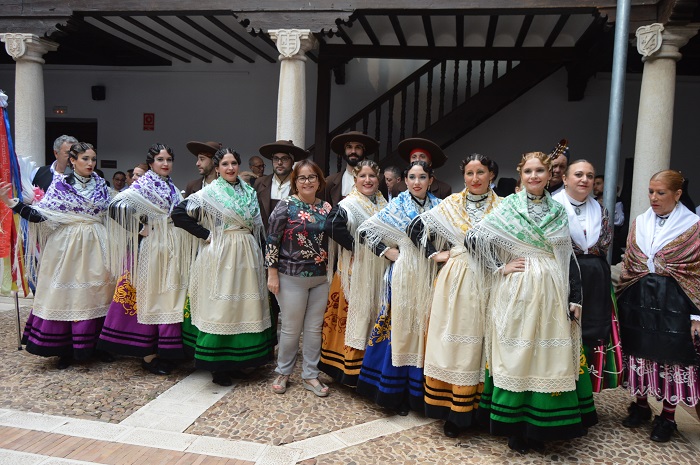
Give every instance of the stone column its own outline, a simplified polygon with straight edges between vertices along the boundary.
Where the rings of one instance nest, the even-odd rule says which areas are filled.
[[[650,207],[647,194],[650,179],[653,174],[670,167],[676,73],[676,63],[682,56],[678,50],[697,34],[698,25],[664,27],[658,23],[636,29],[637,47],[644,63],[637,125],[632,186],[632,203],[630,207],[630,222]]]
[[[43,73],[42,65],[44,64],[43,55],[58,48],[58,44],[32,34],[20,33],[6,33],[0,35],[0,40],[5,43],[5,48],[8,54],[14,58],[16,64],[14,105],[15,104],[14,138],[16,151],[19,156],[28,157],[35,161],[38,166],[43,166],[45,162],[45,107]]]
[[[276,140],[292,140],[294,145],[305,148],[306,116],[306,102],[305,53],[317,46],[317,42],[310,30],[285,29],[269,30],[270,37],[276,42],[280,54],[279,58],[281,62],[278,99]]]

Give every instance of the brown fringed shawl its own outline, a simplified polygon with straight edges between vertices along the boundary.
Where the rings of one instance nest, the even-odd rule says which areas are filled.
[[[654,258],[655,272],[663,276],[669,276],[676,280],[683,290],[696,306],[700,310],[700,223],[696,223],[657,252]],[[620,292],[638,281],[650,272],[647,263],[648,257],[641,251],[636,239],[636,219],[630,229],[627,245],[627,251],[624,256],[619,286]]]

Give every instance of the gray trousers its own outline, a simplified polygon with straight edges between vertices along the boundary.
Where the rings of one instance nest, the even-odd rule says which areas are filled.
[[[329,284],[325,275],[316,277],[305,277],[291,276],[279,273],[279,291],[277,298],[280,306],[281,324],[281,331],[278,347],[278,358],[276,372],[285,375],[290,375],[294,368],[299,348],[300,337],[303,331],[304,336],[302,352],[303,359],[302,368],[302,379],[314,379],[318,377],[319,371],[317,367],[320,357],[323,320],[328,300]]]

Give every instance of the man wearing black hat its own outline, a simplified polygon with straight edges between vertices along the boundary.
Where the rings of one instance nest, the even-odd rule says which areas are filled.
[[[342,156],[346,162],[346,169],[341,171],[326,178],[326,185],[324,191],[324,200],[328,201],[332,206],[337,205],[339,201],[350,193],[355,182],[352,171],[355,166],[369,155],[373,154],[377,150],[379,143],[375,139],[363,133],[356,131],[352,131],[339,135],[333,138],[331,142],[331,149],[337,154]]]
[[[215,153],[221,148],[221,144],[216,142],[205,142],[191,141],[186,144],[188,150],[197,157],[196,165],[201,177],[191,181],[186,185],[184,198],[191,194],[198,191],[215,180],[217,176],[212,159]]]
[[[439,146],[430,140],[419,138],[411,138],[403,140],[399,143],[398,148],[399,155],[410,164],[415,161],[425,161],[434,169],[441,167],[446,163],[447,157]],[[450,185],[435,178],[430,186],[429,191],[437,197],[443,199],[452,194],[452,189]],[[393,187],[392,196],[396,196],[401,192],[407,189],[405,182],[400,182]]]
[[[292,141],[280,140],[274,143],[264,145],[259,148],[259,153],[264,157],[272,161],[273,171],[272,175],[262,176],[255,180],[254,187],[257,193],[258,200],[260,207],[262,219],[266,230],[268,226],[269,217],[272,211],[279,201],[289,196],[291,174],[294,162],[299,161],[308,157],[309,153],[303,149],[294,145]]]

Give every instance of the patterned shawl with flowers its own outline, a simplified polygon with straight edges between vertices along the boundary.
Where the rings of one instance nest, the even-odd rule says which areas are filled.
[[[680,286],[699,310],[700,308],[700,223],[695,223],[662,248],[654,255],[653,262],[655,266],[655,273],[664,276],[669,276],[676,280]],[[639,216],[631,226],[627,244],[627,249],[623,259],[619,285],[618,294],[650,273],[648,262],[648,258],[641,249],[637,242],[637,223],[642,215]]]
[[[182,309],[174,309],[168,314],[150,314],[153,308],[150,299],[169,291],[180,291],[186,287],[195,244],[190,235],[183,230],[174,227],[170,218],[171,210],[182,200],[182,196],[169,177],[164,178],[149,170],[128,188],[116,195],[110,205],[110,215],[112,219],[109,224],[111,263],[113,274],[120,275],[126,263],[130,263],[137,272],[132,274],[131,278],[136,288],[139,301],[138,322],[145,324],[170,324],[182,321]],[[140,231],[145,238],[140,247],[138,239]],[[139,261],[145,262],[139,267]]]
[[[105,181],[93,172],[91,176],[94,187],[88,190],[87,197],[78,192],[75,187],[66,182],[66,177],[59,173],[55,173],[52,183],[41,201],[31,206],[46,220],[40,223],[30,223],[27,253],[28,257],[26,261],[28,268],[28,277],[37,277],[38,270],[31,269],[37,262],[32,258],[39,250],[43,250],[49,235],[59,226],[76,222],[99,223],[104,222],[110,199]],[[103,241],[101,245],[104,254],[106,252],[106,245]]]
[[[511,377],[510,373],[493,373],[500,386],[515,391],[532,390],[538,392],[568,391],[573,385],[573,377],[578,378],[580,347],[580,327],[569,321],[569,299],[580,304],[580,289],[572,289],[570,297],[569,269],[573,252],[566,209],[546,192],[542,202],[549,203],[549,211],[538,223],[529,216],[527,192],[523,191],[506,197],[495,210],[474,227],[468,238],[473,264],[484,268],[482,293],[490,295],[491,301],[489,308],[492,312],[489,323],[501,347],[507,346],[511,357],[534,356],[528,352],[530,345],[543,353],[542,360],[550,360],[546,353],[561,350],[557,369],[561,376],[553,377],[542,367],[532,366],[526,375]],[[527,258],[525,271],[505,276],[493,272],[502,265],[521,257]],[[558,302],[562,307],[538,310],[539,314],[521,313],[532,310],[533,297],[546,298],[546,302]],[[533,325],[545,325],[551,329],[549,339],[530,341],[528,331],[539,331],[529,327]],[[490,357],[491,339],[487,331],[487,357]],[[542,282],[531,279],[531,276],[547,277]],[[571,357],[569,362],[561,358],[565,354]],[[539,320],[549,314],[547,322]]]
[[[369,274],[367,257],[371,257],[373,249],[381,242],[390,247],[399,247],[399,257],[393,265],[391,276],[392,363],[395,366],[423,366],[423,354],[415,350],[406,350],[412,345],[408,342],[402,343],[401,338],[411,338],[411,333],[424,338],[432,295],[432,284],[437,271],[437,266],[433,260],[426,259],[413,244],[405,231],[411,221],[421,213],[418,208],[409,191],[404,191],[390,201],[386,207],[363,223],[358,230],[358,235],[364,238],[364,244],[356,250],[356,266],[352,270],[362,275]],[[426,211],[439,205],[441,200],[428,192],[425,207]],[[382,302],[386,301],[386,291],[382,295]],[[383,286],[384,292],[388,288]]]
[[[209,245],[202,241],[195,241],[199,249],[196,265],[192,267],[189,291],[193,324],[202,331],[215,334],[226,334],[257,333],[270,327],[271,320],[267,302],[268,298],[262,252],[257,242],[261,237],[263,226],[256,191],[241,179],[233,186],[220,177],[187,198],[187,213],[212,233]],[[236,276],[237,285],[209,286],[210,282],[215,282],[223,276]],[[235,259],[250,259],[249,263],[231,263],[227,260],[222,261],[222,257],[231,257],[228,247],[240,253]],[[231,269],[233,265],[237,271],[232,275],[221,270]],[[217,296],[205,293],[205,288]],[[207,253],[203,253],[203,246],[209,249]],[[238,303],[232,306],[231,301]]]

